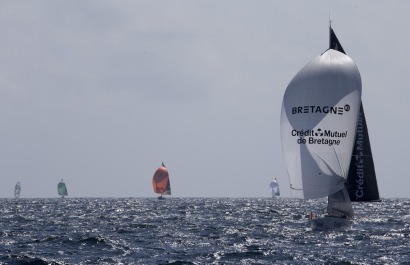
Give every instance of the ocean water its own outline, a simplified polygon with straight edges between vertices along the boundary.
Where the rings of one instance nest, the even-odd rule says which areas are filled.
[[[311,231],[306,215],[309,211],[320,212],[326,207],[326,200],[305,201],[288,198],[271,199],[267,198],[181,198],[167,197],[166,201],[153,198],[103,198],[29,199],[0,199],[0,264],[410,264],[410,199],[385,199],[379,203],[354,204],[355,220],[353,228],[348,231]]]

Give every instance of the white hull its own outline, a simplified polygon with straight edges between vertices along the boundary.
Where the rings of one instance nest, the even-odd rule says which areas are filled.
[[[324,217],[315,218],[310,221],[311,223],[311,228],[314,230],[347,230],[351,229],[353,222],[352,220],[345,218],[341,218],[328,216],[324,216]]]

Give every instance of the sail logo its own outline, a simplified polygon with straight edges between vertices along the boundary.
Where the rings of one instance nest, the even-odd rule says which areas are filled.
[[[364,191],[365,178],[364,177],[364,157],[363,159],[364,153],[363,155],[364,146],[363,139],[364,141],[363,129],[362,114],[363,113],[359,112],[358,119],[356,137],[356,150],[357,154],[355,157],[356,172],[357,178],[355,181],[357,186],[356,187],[356,191],[355,193],[356,199],[360,199],[364,197],[365,196]]]
[[[341,141],[340,138],[346,138],[349,132],[345,131],[339,131],[323,130],[320,128],[316,129],[298,130],[295,129],[291,131],[291,135],[294,136],[298,137],[297,142],[299,144],[308,144],[312,145],[314,144],[323,145],[327,145],[331,146],[336,145],[340,145]]]
[[[292,107],[292,114],[315,114],[319,113],[330,114],[342,115],[346,112],[350,111],[350,106],[351,105],[347,104],[346,105],[342,107],[338,106],[316,106],[318,105],[302,106]]]

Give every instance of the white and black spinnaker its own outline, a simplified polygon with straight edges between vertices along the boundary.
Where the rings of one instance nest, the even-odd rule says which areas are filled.
[[[349,196],[345,196],[345,184],[348,174],[355,138],[357,121],[361,103],[361,93],[362,87],[360,74],[356,65],[350,57],[340,51],[330,48],[303,67],[290,82],[284,94],[281,116],[281,139],[284,159],[290,182],[292,196],[308,199],[320,198],[329,196],[329,207],[328,215],[348,217],[354,216],[350,204]],[[347,201],[342,203],[342,199]]]

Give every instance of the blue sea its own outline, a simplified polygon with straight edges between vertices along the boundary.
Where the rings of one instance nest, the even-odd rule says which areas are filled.
[[[385,199],[376,203],[354,203],[355,219],[353,228],[348,231],[311,231],[306,214],[311,211],[320,213],[326,206],[326,200],[305,201],[289,198],[272,199],[268,198],[183,198],[167,197],[166,201],[153,198],[102,198],[0,199],[0,264],[410,264],[410,199]]]

